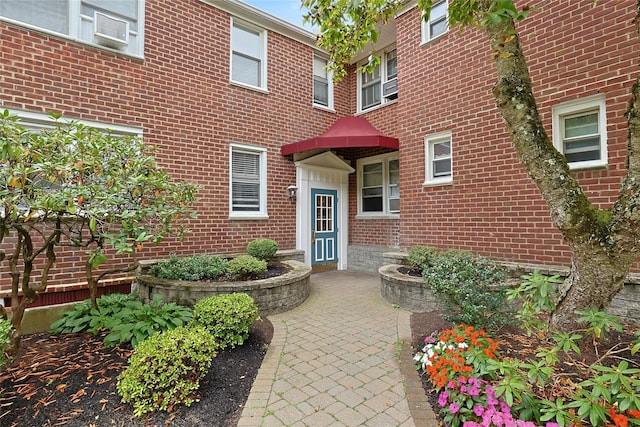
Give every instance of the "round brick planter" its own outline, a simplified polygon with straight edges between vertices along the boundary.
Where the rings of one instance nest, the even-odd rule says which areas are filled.
[[[253,298],[262,316],[288,311],[305,301],[310,292],[310,285],[309,280],[311,268],[303,263],[291,260],[281,262],[290,266],[292,270],[280,276],[260,280],[225,282],[195,282],[163,279],[148,275],[137,275],[137,292],[146,303],[152,300],[154,295],[160,295],[165,302],[175,302],[182,305],[192,306],[198,301],[209,296],[241,292],[246,293]]]
[[[381,280],[381,294],[384,300],[390,304],[399,306],[403,309],[414,312],[426,312],[441,309],[442,307],[429,289],[424,286],[424,280],[420,277],[414,277],[399,272],[398,269],[407,265],[389,264],[379,268],[379,272]]]

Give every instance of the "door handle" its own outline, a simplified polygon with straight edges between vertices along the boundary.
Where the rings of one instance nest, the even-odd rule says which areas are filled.
[[[314,245],[316,241],[315,234],[316,236],[316,232],[315,229],[312,229],[312,235],[311,233],[312,242]]]

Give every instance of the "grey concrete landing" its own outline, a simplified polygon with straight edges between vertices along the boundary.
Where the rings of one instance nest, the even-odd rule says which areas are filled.
[[[258,426],[262,427],[301,426],[323,427],[328,426],[397,426],[408,427],[438,426],[422,390],[408,347],[410,341],[409,312],[389,306],[381,297],[379,276],[360,272],[333,271],[311,275],[311,295],[303,304],[293,310],[268,317],[274,325],[274,335],[238,424],[241,427]]]

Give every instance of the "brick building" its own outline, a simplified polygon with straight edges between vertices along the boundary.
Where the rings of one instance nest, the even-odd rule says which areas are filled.
[[[375,49],[382,62],[374,74],[362,74],[354,67],[370,53],[356,56],[347,78],[333,85],[323,68],[327,56],[315,46],[315,35],[236,0],[128,0],[115,3],[104,0],[59,0],[46,2],[9,0],[0,3],[0,109],[11,109],[27,126],[46,126],[48,111],[63,112],[67,117],[126,134],[141,134],[147,143],[158,147],[158,159],[174,178],[199,183],[197,215],[184,242],[170,241],[141,253],[146,258],[207,252],[241,252],[251,240],[260,237],[274,238],[282,249],[304,249],[306,263],[372,271],[382,263],[381,253],[420,244],[468,249],[498,260],[562,266],[569,263],[569,250],[551,222],[547,206],[519,163],[490,91],[496,76],[486,35],[473,29],[459,34],[446,28],[446,0],[435,7],[430,22],[421,22],[419,10],[411,2],[384,28]],[[624,113],[633,78],[638,74],[638,42],[632,26],[634,1],[578,2],[546,2],[519,26],[541,114],[558,148],[565,153],[586,193],[603,208],[612,204],[624,173],[627,131]],[[84,286],[80,255],[68,252],[60,256],[48,291],[79,290]],[[0,301],[8,296],[8,275],[0,271]],[[127,285],[122,277],[106,284]]]

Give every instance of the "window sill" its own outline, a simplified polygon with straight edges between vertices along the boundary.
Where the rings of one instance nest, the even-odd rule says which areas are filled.
[[[265,220],[269,219],[269,215],[267,214],[257,214],[243,215],[233,214],[233,213],[229,215],[229,220],[234,220],[232,221],[239,220],[243,221],[248,220]]]
[[[424,188],[437,187],[451,186],[453,185],[453,181],[452,180],[448,180],[444,181],[445,180],[441,181],[427,181],[422,184],[423,189]]]
[[[316,104],[312,104],[313,108],[316,109],[332,113],[336,113],[335,109],[331,107],[324,106]]]
[[[582,171],[600,169],[606,169],[609,163],[605,162],[579,162],[577,163],[569,163],[568,166],[571,171]]]
[[[396,219],[400,219],[400,214],[364,214],[360,213],[355,216],[355,219],[360,220],[373,220],[390,219],[394,220]]]
[[[424,37],[421,38],[421,40],[420,47],[421,47],[432,44],[441,39],[449,33],[448,29],[447,31],[432,38],[428,39],[424,39]]]
[[[371,112],[383,108],[387,106],[392,105],[398,102],[398,99],[394,99],[396,100],[389,101],[369,108],[365,110],[361,110],[356,113],[355,116],[357,116]]]
[[[231,80],[230,81],[231,85],[251,90],[268,95],[270,93],[267,89],[251,85],[244,83]]]

